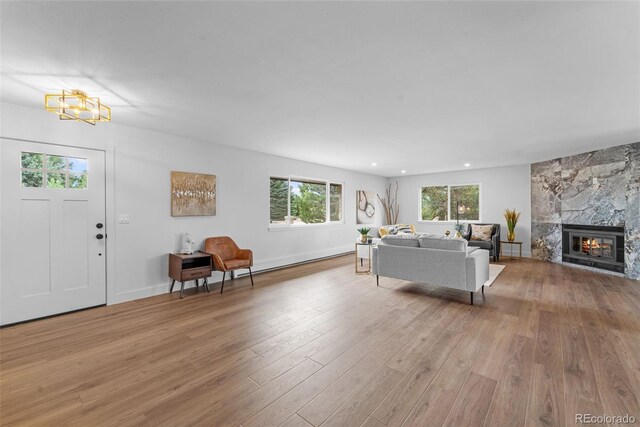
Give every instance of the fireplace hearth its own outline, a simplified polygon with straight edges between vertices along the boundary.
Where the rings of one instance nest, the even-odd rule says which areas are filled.
[[[570,224],[562,224],[562,258],[563,262],[576,264],[603,269],[620,273],[624,273],[624,227],[596,226],[590,226]]]

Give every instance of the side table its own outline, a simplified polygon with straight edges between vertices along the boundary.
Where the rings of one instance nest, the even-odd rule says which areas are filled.
[[[199,284],[197,280],[204,279],[204,285],[207,291],[210,292],[207,279],[211,276],[212,270],[212,259],[210,254],[204,253],[199,251],[192,254],[169,253],[169,276],[172,280],[170,291],[171,294],[176,281],[181,282],[180,299],[183,299],[184,282],[192,280],[196,281],[196,288]]]
[[[375,245],[372,243],[367,243],[355,242],[355,274],[371,274],[371,269],[372,247]],[[362,268],[364,267],[362,260],[364,257],[359,256],[359,247],[366,247],[368,252],[368,264],[366,268]]]
[[[501,239],[501,251],[500,256],[502,256],[502,245],[507,244],[511,245],[510,246],[510,255],[511,259],[515,259],[513,257],[513,245],[518,245],[519,247],[519,258],[522,258],[522,246],[523,242],[519,241],[502,241]]]

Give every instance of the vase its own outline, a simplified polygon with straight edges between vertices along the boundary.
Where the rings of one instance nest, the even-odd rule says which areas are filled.
[[[508,230],[507,236],[507,240],[510,242],[513,242],[515,239],[515,230],[511,229],[513,230]]]
[[[363,243],[367,243],[368,236],[363,234],[361,234],[360,237],[360,242]]]
[[[462,238],[462,235],[460,231],[456,231],[455,236],[457,238]]]

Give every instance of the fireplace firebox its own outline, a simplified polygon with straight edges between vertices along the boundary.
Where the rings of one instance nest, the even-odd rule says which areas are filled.
[[[563,224],[562,229],[562,258],[563,262],[571,263],[609,270],[620,273],[624,273],[624,227],[596,226],[590,226],[570,224]]]

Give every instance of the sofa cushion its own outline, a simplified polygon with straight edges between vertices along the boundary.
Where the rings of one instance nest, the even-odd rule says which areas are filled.
[[[412,247],[416,247],[416,248],[420,246],[418,239],[418,237],[412,234],[398,234],[396,235],[386,235],[381,238],[381,243],[389,245],[400,246]]]
[[[469,254],[481,248],[478,247],[468,246],[466,249],[466,253]]]
[[[493,229],[493,225],[481,225],[471,224],[471,233],[470,240],[479,241],[490,241],[491,239]]]
[[[467,247],[467,240],[460,238],[450,238],[442,236],[436,235],[424,234],[418,239],[419,241],[420,247],[434,249],[457,251],[465,251]]]
[[[483,249],[488,249],[488,250],[492,249],[493,243],[490,241],[483,241],[473,240],[468,242],[468,245]]]

